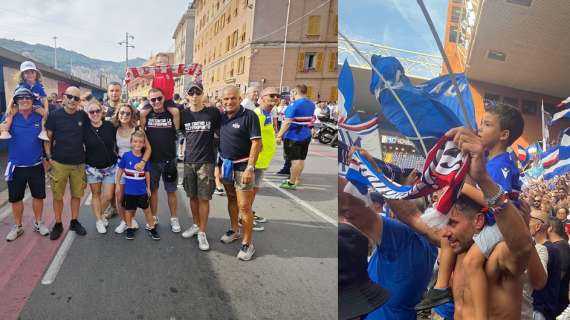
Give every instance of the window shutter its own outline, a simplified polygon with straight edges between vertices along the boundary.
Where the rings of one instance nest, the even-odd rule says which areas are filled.
[[[309,99],[314,100],[313,93],[313,88],[311,86],[307,86],[307,97],[308,95]]]
[[[332,86],[331,89],[330,99],[328,100],[333,101],[337,101],[338,99],[338,88],[336,86]]]
[[[305,56],[303,52],[299,52],[298,56],[298,60],[297,71],[300,72],[304,72],[304,58]]]
[[[316,60],[315,69],[317,72],[321,72],[322,71],[323,61],[323,53],[316,53]]]
[[[308,23],[308,28],[307,35],[314,36],[318,36],[320,33],[320,16],[309,16]]]

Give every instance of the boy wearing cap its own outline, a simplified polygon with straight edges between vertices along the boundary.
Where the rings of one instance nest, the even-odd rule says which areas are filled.
[[[43,117],[42,124],[42,129],[38,137],[46,142],[48,138],[44,127],[45,123],[45,119],[48,113],[48,105],[47,96],[41,81],[41,74],[32,61],[25,61],[20,65],[19,83],[16,89],[25,88],[32,92],[33,98],[33,111],[37,112]],[[0,135],[0,139],[10,139],[11,137],[8,131],[10,130],[14,114],[17,106],[15,104],[8,107],[4,121],[6,124],[6,129],[1,131]]]
[[[41,130],[42,116],[32,111],[32,102],[34,98],[33,92],[25,88],[18,88],[14,94],[13,103],[18,110],[13,117],[12,128],[7,128],[6,124],[2,125],[1,130],[9,129],[13,138],[8,142],[8,160],[6,173],[9,197],[14,217],[15,224],[6,237],[6,241],[13,241],[24,232],[22,221],[24,208],[23,201],[27,185],[31,191],[35,221],[32,229],[44,236],[48,234],[50,230],[42,224],[43,199],[45,199],[45,173],[42,161],[43,151],[42,143],[37,137]]]
[[[203,105],[203,85],[198,82],[191,82],[186,90],[186,98],[190,107],[185,109],[181,113],[181,128],[186,140],[184,163],[184,176],[183,185],[190,203],[193,225],[181,234],[183,238],[190,238],[197,235],[199,249],[203,251],[210,250],[205,231],[209,213],[209,202],[212,198],[215,186],[214,175],[215,155],[214,148],[214,133],[219,130],[221,119],[221,113],[215,108],[208,108]]]

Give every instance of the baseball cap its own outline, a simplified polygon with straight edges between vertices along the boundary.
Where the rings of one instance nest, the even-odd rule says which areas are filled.
[[[279,92],[277,88],[273,87],[268,87],[264,88],[260,95],[262,97],[268,95],[275,94],[279,95]]]
[[[368,238],[350,224],[338,223],[338,293],[339,319],[343,320],[349,319],[368,314],[386,303],[390,296],[388,291],[376,284],[372,282],[367,273]]]
[[[23,72],[27,70],[33,70],[37,71],[36,65],[31,61],[25,61],[21,64],[20,68],[20,72]]]
[[[203,86],[201,82],[195,81],[191,81],[186,87],[185,91],[187,93],[190,89],[194,88],[198,88],[199,90],[203,91]]]
[[[31,90],[28,89],[23,87],[18,87],[14,93],[14,99],[25,96],[34,97],[34,96]]]

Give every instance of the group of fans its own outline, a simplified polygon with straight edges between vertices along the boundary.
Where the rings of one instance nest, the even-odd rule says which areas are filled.
[[[339,177],[339,319],[415,319],[428,313],[434,319],[570,319],[569,301],[570,259],[570,248],[567,231],[570,175],[562,176],[549,181],[537,180],[522,187],[518,166],[506,150],[523,133],[524,121],[518,109],[505,104],[495,104],[487,107],[477,134],[466,128],[451,129],[442,139],[452,140],[458,151],[469,157],[468,172],[456,193],[451,196],[443,189],[417,199],[401,200],[391,199],[385,189],[369,189],[368,202],[352,187],[356,182]],[[351,148],[350,153],[357,151],[371,162],[378,172],[383,172],[399,184],[422,188],[422,184],[429,180],[413,171],[408,175],[402,174],[360,148]],[[431,226],[425,216],[433,207],[442,208],[446,201],[450,203],[444,227]],[[432,163],[432,167],[440,166],[449,171],[454,170],[456,151],[444,155],[446,163]]]
[[[106,234],[110,217],[118,213],[120,221],[114,232],[133,240],[139,227],[134,215],[139,208],[145,213],[145,228],[152,239],[159,240],[158,223],[159,184],[161,179],[167,195],[170,214],[170,230],[176,234],[182,231],[177,214],[177,188],[180,180],[189,199],[193,224],[180,235],[185,238],[197,237],[199,250],[209,250],[206,229],[209,213],[209,203],[214,192],[227,195],[230,227],[219,239],[228,244],[242,238],[237,257],[245,261],[252,259],[254,251],[252,230],[264,230],[260,224],[268,220],[253,213],[252,206],[265,171],[270,165],[278,144],[283,144],[286,159],[291,163],[290,173],[282,169],[289,177],[281,183],[282,188],[295,190],[299,184],[311,138],[310,125],[316,106],[307,96],[307,87],[300,83],[291,92],[291,104],[281,107],[282,118],[274,117],[274,110],[279,107],[282,96],[277,87],[249,88],[243,101],[238,86],[228,86],[223,89],[218,103],[205,105],[204,88],[198,78],[186,85],[182,99],[174,101],[174,76],[154,71],[152,88],[136,107],[121,101],[122,85],[115,82],[109,84],[106,103],[102,103],[89,94],[82,95],[79,88],[71,86],[65,90],[60,105],[55,96],[48,100],[41,82],[41,73],[31,61],[21,64],[20,81],[0,127],[1,138],[8,139],[8,159],[6,178],[15,224],[5,238],[11,242],[23,234],[23,201],[27,187],[31,192],[34,216],[33,230],[56,241],[63,232],[62,216],[65,190],[69,183],[71,218],[69,229],[82,236],[88,232],[79,221],[81,199],[88,183],[92,195],[91,208],[96,218],[97,233]],[[51,184],[55,222],[50,231],[42,221],[43,201],[46,197],[45,179],[46,171]],[[182,179],[178,179],[177,146],[183,155],[184,168]]]

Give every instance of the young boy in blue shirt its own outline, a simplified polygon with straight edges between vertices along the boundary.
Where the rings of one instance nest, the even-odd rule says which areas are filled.
[[[521,190],[520,173],[516,165],[507,152],[507,148],[515,142],[522,134],[524,127],[524,120],[520,111],[510,105],[496,104],[487,107],[483,116],[479,130],[479,134],[487,154],[486,169],[492,178],[508,195],[511,200],[517,202]],[[475,312],[475,319],[488,319],[488,286],[484,266],[494,248],[503,238],[492,213],[487,213],[485,226],[473,239],[475,243],[468,251],[463,261],[468,284],[470,288]],[[416,309],[424,309],[451,301],[451,294],[448,285],[455,263],[456,255],[446,241],[442,241],[439,271],[436,284]]]
[[[157,231],[154,218],[153,218],[149,207],[150,189],[150,166],[147,162],[143,171],[137,171],[135,167],[142,159],[143,154],[142,149],[145,144],[145,134],[141,131],[135,131],[131,136],[131,144],[132,150],[124,154],[119,162],[116,177],[116,186],[120,185],[121,178],[123,174],[125,175],[124,196],[122,205],[125,209],[125,221],[128,227],[126,231],[126,239],[130,240],[134,239],[135,228],[133,228],[132,221],[137,208],[143,209],[147,223],[149,227],[148,232],[153,240],[161,240]]]

